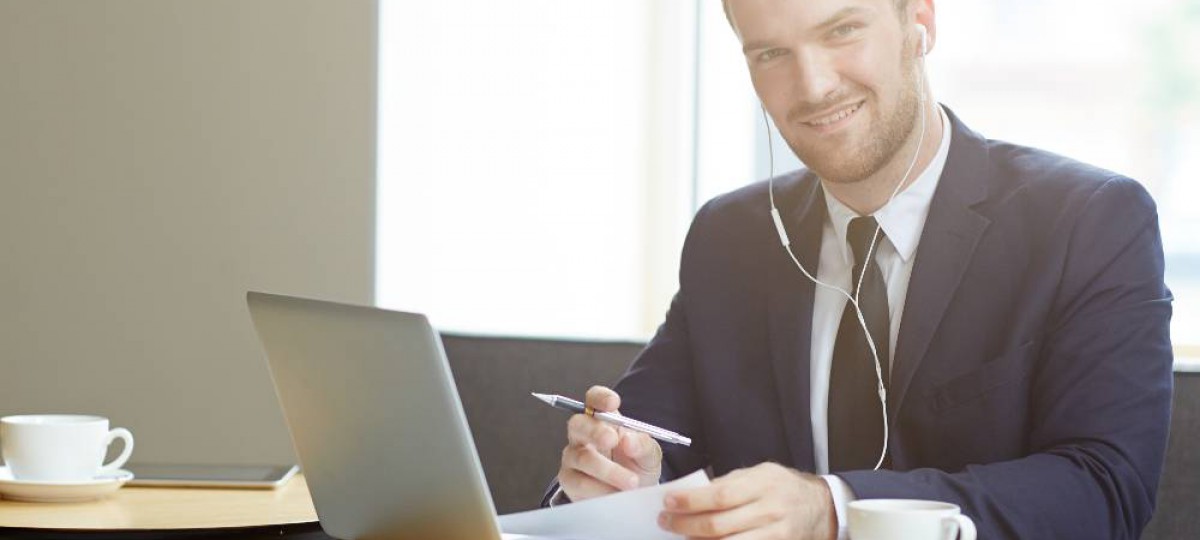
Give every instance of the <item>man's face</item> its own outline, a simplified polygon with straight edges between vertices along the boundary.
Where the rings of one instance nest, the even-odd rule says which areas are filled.
[[[907,11],[899,15],[892,0],[728,0],[731,20],[742,41],[749,71],[756,91],[790,147],[804,163],[826,181],[845,183],[861,181],[887,165],[912,135],[919,108],[917,57],[920,42]]]

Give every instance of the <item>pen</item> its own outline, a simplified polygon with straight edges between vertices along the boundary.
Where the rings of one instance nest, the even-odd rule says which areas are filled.
[[[571,412],[585,414],[608,423],[646,434],[661,441],[690,446],[691,439],[668,430],[651,425],[622,415],[618,413],[598,412],[578,401],[563,396],[532,393],[533,396],[553,407]]]

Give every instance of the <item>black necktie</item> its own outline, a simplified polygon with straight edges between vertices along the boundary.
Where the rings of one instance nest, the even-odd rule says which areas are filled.
[[[839,325],[832,358],[828,404],[829,464],[831,472],[872,469],[878,461],[883,445],[883,414],[877,390],[878,381],[875,370],[875,362],[853,305],[848,300]],[[885,384],[889,376],[889,313],[886,286],[875,257],[884,237],[874,217],[854,218],[849,224],[847,240],[855,256],[850,293],[858,293],[859,305],[876,346]],[[869,260],[867,254],[877,229],[879,234]],[[861,277],[861,291],[856,291]]]

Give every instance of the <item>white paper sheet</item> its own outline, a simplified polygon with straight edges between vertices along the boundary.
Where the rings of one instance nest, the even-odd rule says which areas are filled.
[[[662,503],[666,492],[676,489],[700,487],[708,484],[709,480],[704,471],[697,471],[689,475],[668,483],[610,495],[555,507],[505,515],[499,518],[501,528],[506,534],[520,534],[568,540],[670,540],[682,537],[666,532],[657,526],[657,516],[662,510]]]

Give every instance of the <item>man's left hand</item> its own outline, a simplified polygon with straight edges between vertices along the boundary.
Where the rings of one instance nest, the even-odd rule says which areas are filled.
[[[834,540],[837,535],[837,520],[831,493],[824,479],[771,463],[766,463],[745,469],[740,469],[716,479],[706,487],[668,492],[664,500],[664,510],[659,517],[659,524],[663,529],[691,538],[777,539]]]

